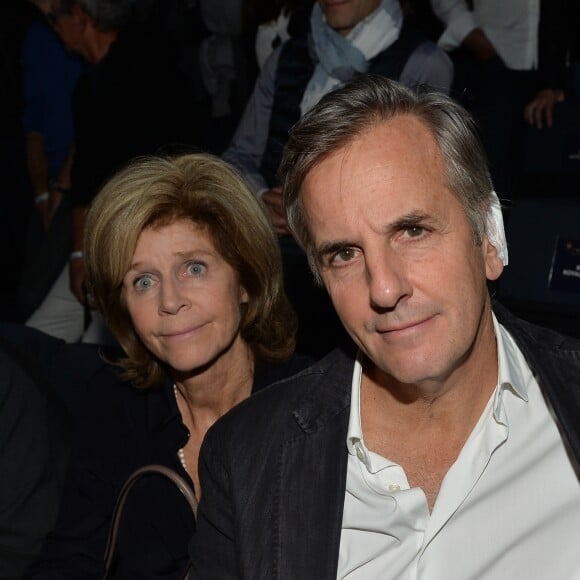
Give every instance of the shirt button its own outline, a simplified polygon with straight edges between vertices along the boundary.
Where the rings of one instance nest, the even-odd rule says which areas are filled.
[[[395,492],[400,490],[400,485],[396,484],[390,484],[387,486],[387,490],[390,492]]]

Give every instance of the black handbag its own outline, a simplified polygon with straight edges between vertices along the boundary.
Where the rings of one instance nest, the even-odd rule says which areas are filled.
[[[114,510],[104,558],[105,566],[105,570],[103,580],[108,580],[114,558],[120,521],[122,516],[124,506],[129,493],[134,485],[141,477],[151,475],[161,475],[172,481],[185,498],[191,509],[194,518],[195,520],[198,502],[195,495],[194,491],[184,479],[173,470],[165,466],[152,464],[137,469],[127,480],[124,484],[119,494]],[[185,580],[189,573],[191,566],[190,561],[182,577]]]

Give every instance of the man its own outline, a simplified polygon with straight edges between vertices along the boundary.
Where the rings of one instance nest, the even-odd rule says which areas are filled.
[[[359,352],[353,355],[336,350],[318,364],[237,407],[208,431],[199,462],[202,496],[192,551],[194,578],[253,578],[510,580],[514,578],[579,578],[580,564],[574,530],[580,520],[580,489],[578,478],[580,391],[580,343],[516,319],[499,306],[492,307],[486,281],[498,279],[507,260],[501,218],[481,145],[468,113],[440,93],[417,95],[385,78],[363,77],[325,97],[293,128],[281,167],[289,222]]]
[[[195,142],[197,128],[191,94],[184,76],[180,71],[170,42],[162,35],[146,34],[134,23],[131,0],[52,0],[46,16],[68,49],[93,65],[93,73],[82,78],[75,94],[76,154],[71,174],[72,244],[68,268],[62,272],[45,301],[26,324],[71,342],[77,341],[83,329],[83,306],[87,306],[82,245],[86,208],[106,180],[136,156],[160,152],[163,146]]]
[[[294,36],[278,48],[266,63],[256,83],[254,91],[224,159],[240,169],[253,184],[265,203],[280,241],[284,261],[286,290],[301,320],[297,346],[314,354],[322,354],[312,349],[317,343],[328,342],[334,345],[335,329],[331,330],[329,338],[321,336],[321,328],[328,324],[328,318],[320,316],[326,301],[313,288],[305,259],[292,240],[282,205],[281,189],[276,175],[290,127],[326,93],[359,74],[367,72],[387,76],[409,86],[427,84],[448,93],[453,74],[451,62],[444,52],[405,23],[399,0],[318,0],[310,11],[295,9],[290,27]],[[306,20],[301,27],[297,24],[302,20]]]
[[[65,195],[70,189],[70,174],[74,151],[74,138],[72,101],[74,90],[82,70],[82,62],[78,56],[68,52],[54,31],[43,21],[37,18],[28,29],[22,48],[23,85],[25,100],[23,123],[26,136],[26,158],[29,180],[35,208],[28,227],[26,250],[19,283],[18,300],[22,315],[26,318],[35,310],[44,298],[68,259],[68,247],[70,243],[70,206]],[[50,10],[50,0],[31,0],[40,12]]]

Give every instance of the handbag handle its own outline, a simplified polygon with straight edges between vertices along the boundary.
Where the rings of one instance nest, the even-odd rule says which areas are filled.
[[[195,521],[198,502],[193,490],[185,480],[173,470],[165,466],[161,465],[151,464],[142,467],[133,472],[125,482],[118,496],[114,510],[106,547],[104,559],[105,563],[105,572],[102,580],[108,580],[110,569],[114,558],[120,521],[128,495],[134,485],[142,476],[151,475],[161,475],[172,481],[183,495],[191,509]],[[185,571],[183,578],[186,578],[191,566],[191,561]]]

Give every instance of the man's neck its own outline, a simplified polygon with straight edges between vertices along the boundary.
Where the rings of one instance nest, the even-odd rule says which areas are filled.
[[[411,484],[424,488],[431,508],[438,493],[439,486],[448,469],[453,463],[483,412],[497,384],[498,370],[498,356],[492,318],[489,312],[489,320],[485,323],[482,336],[474,343],[468,359],[476,352],[477,356],[461,365],[448,376],[440,380],[431,380],[421,384],[403,384],[378,371],[370,360],[364,360],[360,396],[361,426],[367,448],[401,465],[407,474]]]

